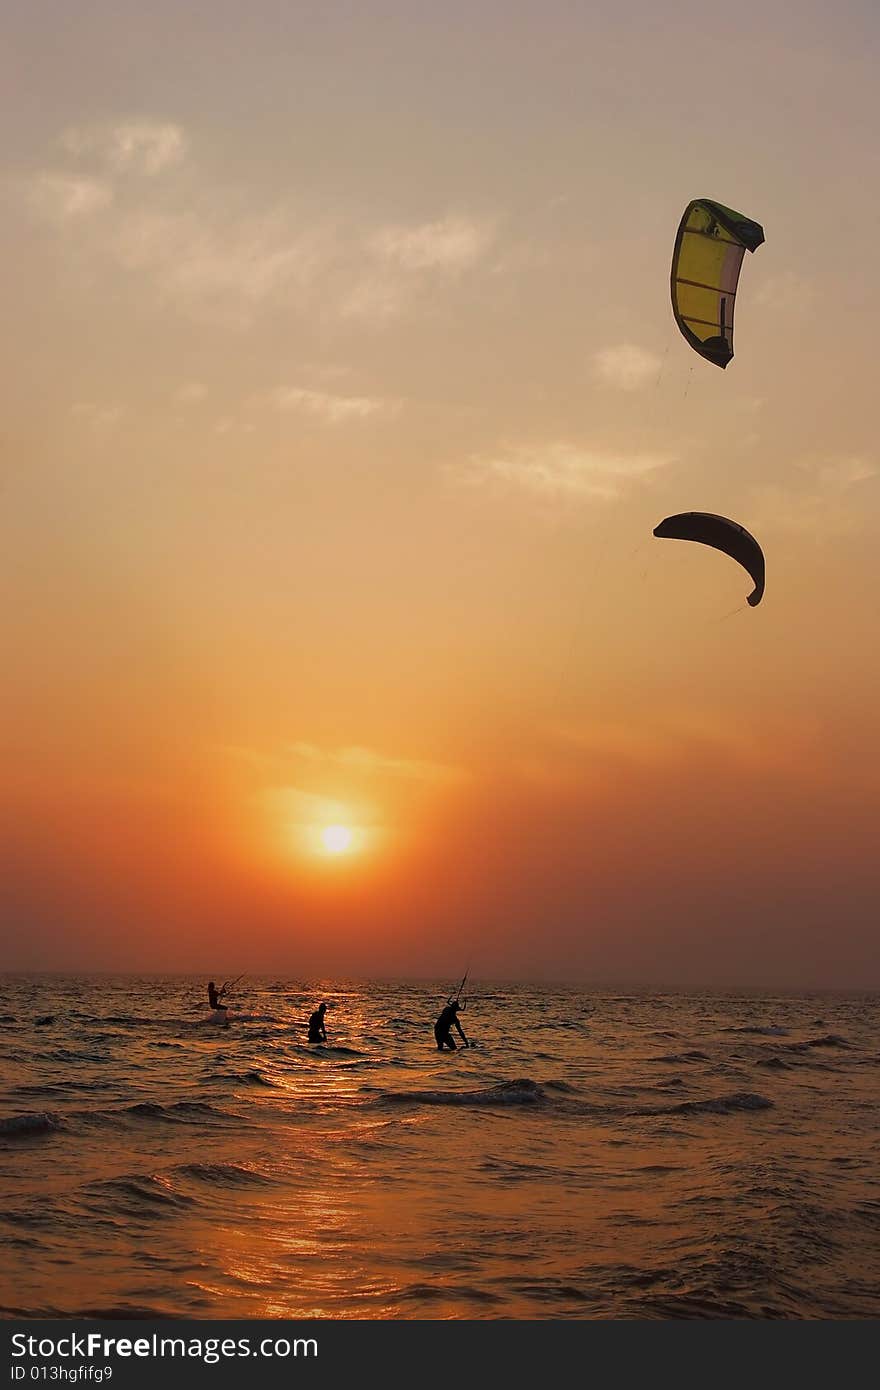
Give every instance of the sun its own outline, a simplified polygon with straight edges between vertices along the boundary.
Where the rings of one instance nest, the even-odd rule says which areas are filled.
[[[270,829],[277,856],[289,863],[311,862],[311,869],[334,876],[347,871],[377,848],[383,837],[377,809],[371,805],[341,800],[293,788],[280,788],[266,795],[271,818]]]
[[[351,849],[353,841],[352,831],[348,827],[341,825],[332,825],[324,828],[321,832],[321,842],[325,851],[329,854],[336,855],[345,853]]]

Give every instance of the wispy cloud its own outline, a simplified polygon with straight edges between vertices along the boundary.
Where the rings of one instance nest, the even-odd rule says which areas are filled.
[[[537,271],[542,271],[559,263],[560,256],[557,248],[528,241],[521,241],[500,250],[488,268],[493,276],[514,276],[519,277]]]
[[[296,785],[283,785],[264,789],[258,798],[269,818],[269,833],[274,832],[279,850],[286,860],[292,847],[311,857],[326,851],[323,835],[327,828],[334,825],[344,825],[351,835],[351,849],[362,850],[378,846],[386,833],[379,808],[365,801],[336,800]]]
[[[239,419],[238,417],[226,415],[218,418],[215,422],[213,428],[215,433],[219,435],[242,434],[253,434],[256,430],[255,424],[251,421]]]
[[[399,401],[383,398],[339,394],[296,387],[279,387],[261,397],[255,398],[258,403],[264,402],[279,410],[301,412],[333,425],[352,420],[360,420],[371,417],[396,414],[401,406]]]
[[[756,526],[791,531],[809,531],[819,538],[830,535],[840,535],[857,531],[870,515],[865,506],[865,487],[876,485],[880,475],[880,466],[872,460],[857,455],[808,462],[789,473],[789,482],[765,484],[755,489],[753,507]]]
[[[820,737],[817,721],[789,716],[781,727],[755,727],[731,719],[726,712],[697,707],[659,711],[647,718],[642,711],[637,719],[612,721],[598,719],[579,725],[550,729],[550,749],[554,746],[571,772],[580,776],[580,767],[571,768],[572,757],[599,766],[613,764],[663,768],[683,765],[690,758],[751,769],[778,766],[799,766]]]
[[[289,308],[325,322],[347,319],[381,327],[477,264],[494,243],[494,224],[462,213],[431,221],[377,225],[365,216],[302,208],[292,198],[261,204],[251,191],[214,187],[194,160],[186,158],[183,176],[172,181],[155,177],[184,162],[189,145],[185,131],[173,122],[143,119],[99,127],[73,127],[62,133],[61,144],[79,171],[36,171],[27,182],[28,205],[43,219],[59,224],[79,219],[76,238],[65,224],[64,256],[101,262],[139,280],[163,303],[190,317],[231,327],[248,327],[260,314]],[[298,407],[323,412],[328,404],[302,398]],[[369,413],[362,401],[346,413]],[[103,218],[84,216],[105,208]]]
[[[409,271],[439,270],[449,272],[457,272],[473,266],[488,250],[494,239],[494,229],[489,223],[461,216],[448,216],[442,220],[414,225],[387,226],[374,234],[370,240],[370,247],[375,253]]]
[[[338,308],[341,317],[357,320],[364,324],[382,326],[403,313],[411,302],[416,287],[411,276],[388,272],[388,268],[370,268],[358,274],[340,296]]]
[[[197,382],[190,382],[180,386],[174,394],[175,403],[186,405],[193,405],[204,401],[208,395],[208,389],[205,384]]]
[[[75,158],[93,157],[114,173],[133,172],[152,177],[183,160],[187,151],[187,140],[181,126],[170,122],[144,119],[124,121],[111,125],[88,127],[71,127],[64,131],[61,138],[61,146]]]
[[[217,301],[252,307],[309,287],[328,258],[318,229],[297,235],[279,214],[250,218],[229,225],[197,213],[163,213],[139,212],[124,217],[115,230],[110,249],[124,269],[149,273],[162,294],[176,302]]]
[[[613,501],[640,481],[666,466],[672,461],[669,457],[651,453],[624,454],[607,451],[584,449],[566,442],[556,442],[541,446],[521,446],[499,454],[473,456],[466,473],[472,479],[498,482],[550,497],[591,499],[598,501]]]
[[[338,310],[342,316],[381,326],[404,313],[438,279],[447,280],[475,267],[485,256],[495,240],[494,227],[489,222],[460,216],[451,216],[434,222],[385,226],[367,236],[365,243],[351,259],[351,276],[340,297]]]
[[[396,758],[363,746],[351,746],[328,750],[307,742],[299,742],[292,745],[288,751],[295,759],[308,763],[335,767],[367,777],[390,777],[426,783],[449,783],[459,780],[463,775],[462,770],[452,766],[428,761]]]
[[[104,404],[93,402],[84,401],[74,403],[71,407],[72,416],[86,424],[99,433],[105,433],[111,430],[118,424],[124,413],[122,405],[116,404]]]
[[[880,476],[880,468],[874,461],[858,456],[850,456],[825,461],[814,468],[813,472],[820,487],[826,490],[848,490],[860,483],[869,481]]]
[[[111,186],[105,182],[94,178],[42,171],[28,181],[28,201],[35,212],[46,221],[65,223],[73,219],[86,217],[111,204],[114,196]]]
[[[603,349],[594,355],[593,361],[595,374],[603,383],[625,391],[636,391],[656,380],[661,366],[661,357],[634,344],[622,344]]]
[[[92,172],[46,169],[35,172],[26,182],[28,200],[32,208],[46,220],[60,222],[86,217],[116,202],[115,181],[119,175],[130,172],[153,176],[183,159],[187,143],[182,128],[170,123],[145,120],[121,123],[114,126],[66,129],[59,140],[62,147],[77,163],[96,162],[102,167],[100,176]]]
[[[785,271],[768,278],[757,288],[754,298],[756,303],[773,309],[786,311],[807,310],[811,307],[815,296],[814,288],[805,278],[792,271]]]

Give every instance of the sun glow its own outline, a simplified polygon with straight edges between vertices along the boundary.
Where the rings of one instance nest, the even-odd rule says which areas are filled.
[[[301,870],[306,864],[319,873],[334,866],[339,871],[354,865],[356,861],[371,857],[385,840],[383,817],[375,804],[357,800],[341,800],[297,787],[279,787],[266,790],[262,795],[264,817],[262,829],[271,857],[289,866],[298,863]]]
[[[352,832],[348,827],[340,825],[332,825],[324,828],[321,832],[321,843],[325,851],[329,854],[344,854],[352,848],[353,842]]]

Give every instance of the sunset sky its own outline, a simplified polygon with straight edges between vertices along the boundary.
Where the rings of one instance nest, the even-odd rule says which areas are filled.
[[[475,975],[681,985],[880,986],[880,450],[878,446],[880,19],[875,3],[492,2],[128,0],[45,5],[9,0],[0,68],[5,158],[2,180],[2,776],[3,960],[6,968],[193,970],[458,977],[470,955]],[[689,350],[669,312],[669,261],[681,211],[694,196],[716,198],[764,225],[767,242],[742,265],[733,361],[724,373]],[[760,539],[768,562],[764,604],[748,610],[749,578],[727,557],[650,534],[662,516],[692,508],[732,515]]]

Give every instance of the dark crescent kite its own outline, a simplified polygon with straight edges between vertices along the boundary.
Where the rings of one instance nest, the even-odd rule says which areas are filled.
[[[699,542],[723,552],[742,565],[754,582],[755,588],[747,598],[748,605],[756,607],[763,597],[765,585],[765,561],[761,547],[752,535],[739,524],[721,516],[700,512],[688,512],[667,517],[654,528],[653,535],[660,538],[669,538]]]

